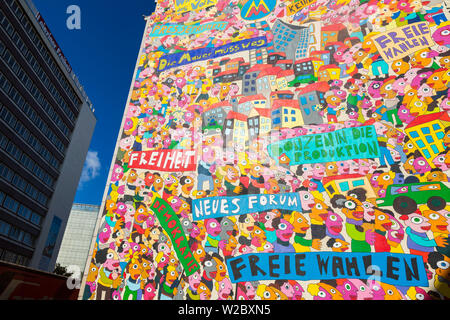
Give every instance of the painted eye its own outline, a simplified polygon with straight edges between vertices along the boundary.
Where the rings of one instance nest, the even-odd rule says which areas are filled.
[[[389,295],[393,295],[395,293],[390,289],[388,290],[387,291],[388,296]]]
[[[302,218],[298,218],[297,221],[298,223],[302,223],[303,221],[303,219]]]
[[[347,283],[346,285],[345,283],[345,289],[348,291],[352,290],[351,289],[351,285]]]
[[[424,298],[425,298],[423,294],[418,293],[417,295],[416,293],[416,299],[419,300],[424,300]]]
[[[411,219],[411,222],[415,224],[419,224],[423,222],[423,218],[419,217],[415,217]]]
[[[423,160],[419,160],[418,163],[420,166],[425,166],[425,161]]]
[[[263,295],[265,299],[266,297],[267,299],[271,297],[271,295],[269,291],[265,291]]]
[[[321,210],[323,209],[323,206],[319,203],[317,204],[316,205],[316,209]]]
[[[429,218],[432,220],[438,220],[440,216],[438,215],[440,214],[434,213],[433,213],[429,215]]]
[[[108,259],[112,259],[114,256],[114,254],[112,253],[108,253],[106,257]]]
[[[346,208],[350,209],[354,209],[356,208],[356,204],[352,201],[346,201],[344,205],[345,205]]]
[[[319,291],[318,293],[318,297],[319,296],[323,298],[326,297],[326,293],[322,291]]]
[[[337,242],[336,241],[333,245],[334,248],[339,248],[343,245],[341,243]]]
[[[286,230],[287,229],[287,225],[285,223],[281,223],[279,226],[279,229],[282,230]]]
[[[337,222],[337,217],[334,215],[330,215],[330,220],[335,222],[336,220]]]
[[[388,175],[385,175],[381,178],[386,181],[387,181],[391,179],[392,178]]]
[[[210,227],[213,228],[217,227],[217,224],[215,222],[211,222],[213,223],[210,223]]]
[[[437,263],[437,267],[443,270],[445,270],[449,268],[450,267],[450,263],[446,261],[440,261],[438,262]]]
[[[213,263],[209,260],[210,261],[206,261],[205,264],[206,267],[212,267],[213,265]]]
[[[378,220],[383,221],[386,219],[386,216],[382,215],[381,214],[378,218]]]
[[[362,292],[363,292],[367,289],[363,286],[362,286],[358,289]]]
[[[336,290],[334,289],[330,289],[330,292],[333,294],[337,293],[336,292]]]

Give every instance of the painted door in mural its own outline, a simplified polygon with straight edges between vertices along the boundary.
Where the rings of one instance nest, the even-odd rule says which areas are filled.
[[[210,0],[206,2],[161,0],[148,21],[130,99],[127,104],[96,235],[93,242],[80,297],[84,299],[150,300],[154,299],[221,300],[235,299],[334,300],[396,300],[450,299],[450,244],[449,239],[450,105],[448,91],[450,76],[450,14],[448,1],[389,0],[299,0],[295,1],[255,0]]]

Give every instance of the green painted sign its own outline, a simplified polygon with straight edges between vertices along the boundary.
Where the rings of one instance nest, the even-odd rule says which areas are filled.
[[[179,260],[183,266],[186,274],[188,276],[199,270],[199,265],[189,248],[188,242],[183,230],[180,222],[175,212],[167,202],[161,198],[157,197],[151,206],[151,210],[155,213],[162,227],[169,236],[173,247]]]

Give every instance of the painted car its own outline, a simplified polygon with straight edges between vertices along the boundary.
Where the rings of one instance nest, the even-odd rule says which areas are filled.
[[[376,201],[378,205],[382,207],[387,206],[392,206],[397,213],[402,214],[409,214],[417,210],[417,204],[427,204],[430,209],[437,211],[444,209],[446,205],[446,200],[450,198],[450,190],[444,183],[438,182],[430,182],[424,183],[416,183],[397,185],[392,185],[387,188],[386,196],[383,198],[378,198]]]

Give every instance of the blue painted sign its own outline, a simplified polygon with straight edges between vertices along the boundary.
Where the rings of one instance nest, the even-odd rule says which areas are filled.
[[[232,283],[265,280],[288,279],[306,281],[313,280],[350,279],[373,279],[377,281],[400,286],[428,286],[428,281],[422,257],[417,255],[390,253],[352,253],[330,252],[307,252],[303,253],[265,253],[241,255],[227,260],[227,268],[230,275],[230,279]]]
[[[248,0],[243,6],[241,10],[241,17],[246,20],[257,20],[265,17],[271,13],[275,9],[276,5],[276,0]]]
[[[196,221],[204,219],[223,217],[225,216],[240,215],[276,209],[285,209],[298,211],[302,211],[300,196],[298,193],[283,193],[281,194],[264,194],[244,195],[232,197],[210,197],[198,199],[194,199],[192,202],[193,214],[193,220]]]
[[[259,37],[230,43],[216,48],[205,48],[172,54],[162,56],[159,61],[157,71],[161,72],[171,68],[177,67],[204,60],[212,59],[246,50],[251,50],[267,46],[267,40],[265,36]]]
[[[301,136],[294,138],[278,141],[269,145],[268,148],[269,155],[274,159],[278,161],[280,156],[284,154],[287,157],[283,160],[290,165],[294,165],[314,163],[321,163],[354,159],[379,158],[380,152],[376,132],[374,126],[363,126],[361,127],[347,128],[331,132]]]

